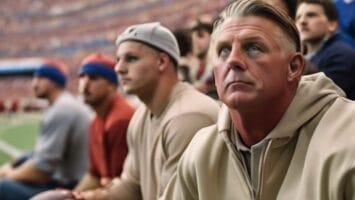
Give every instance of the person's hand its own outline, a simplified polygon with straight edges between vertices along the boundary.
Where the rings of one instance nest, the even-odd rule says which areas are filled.
[[[100,183],[101,187],[104,187],[108,185],[111,181],[111,179],[107,177],[103,177],[100,179]]]
[[[8,163],[0,167],[0,177],[5,177],[8,172],[12,169],[11,164]]]
[[[75,200],[84,200],[85,199],[83,195],[81,194],[84,192],[77,191],[73,191],[72,193],[74,197]]]
[[[106,198],[107,193],[106,189],[98,189],[94,190],[79,192],[73,192],[74,198],[76,200],[101,200]]]
[[[60,189],[56,189],[58,190],[51,190],[43,192],[39,194],[38,194],[30,199],[31,200],[70,200],[74,199],[74,196],[70,190]]]

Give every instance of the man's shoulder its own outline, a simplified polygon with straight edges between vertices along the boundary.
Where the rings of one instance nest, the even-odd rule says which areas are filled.
[[[52,107],[55,109],[61,109],[65,107],[67,108],[80,109],[84,104],[73,96],[73,95],[68,92],[63,92],[56,100],[53,104]]]
[[[176,94],[172,96],[171,102],[169,106],[167,107],[169,114],[174,115],[183,115],[189,113],[198,113],[211,116],[215,116],[213,117],[214,119],[217,115],[219,108],[218,103],[213,99],[204,94],[203,94],[192,87],[186,84],[184,84],[180,86],[180,91]]]
[[[227,159],[230,155],[228,152],[229,150],[225,141],[224,140],[222,135],[218,132],[217,125],[212,125],[207,127],[203,128],[197,132],[189,144],[185,152],[183,157],[184,161],[183,162],[188,165],[194,166],[194,168],[199,168],[205,170],[207,165],[211,167],[214,166],[219,165],[220,161]]]
[[[134,112],[134,108],[121,96],[117,96],[109,109],[108,118],[111,121],[118,121],[125,120],[123,121],[129,120],[132,116]]]
[[[77,99],[71,94],[67,92],[66,92],[60,96],[57,100],[51,107],[50,109],[52,114],[58,117],[63,117],[68,119],[69,120],[73,118],[74,117],[78,117],[87,119],[91,117],[91,112],[89,108],[85,107],[84,103]]]
[[[330,106],[322,119],[322,121],[326,121],[334,125],[339,124],[343,126],[344,128],[347,127],[354,127],[355,125],[355,121],[352,119],[355,119],[355,101],[349,99],[344,97],[338,97],[331,106]]]
[[[355,147],[355,139],[354,135],[355,131],[355,103],[343,98],[339,98],[331,105],[311,134],[309,136],[311,137],[301,137],[309,139],[309,145],[300,147],[300,152],[307,150],[306,154],[304,158],[303,176],[302,181],[311,182],[314,180],[323,180],[319,184],[326,185],[331,182],[334,185],[344,184],[345,179],[344,175],[352,176],[354,167]]]
[[[347,56],[352,56],[354,57],[355,53],[355,51],[350,45],[345,42],[344,41],[339,34],[337,34],[327,42],[325,43],[324,47],[320,50],[320,54],[331,55],[343,55],[348,57],[348,59],[350,59],[354,60],[355,58],[350,57]]]
[[[319,122],[313,134],[314,140],[310,142],[313,144],[319,149],[325,153],[335,151],[353,151],[353,155],[355,156],[355,139],[354,135],[355,131],[355,101],[350,100],[345,98],[337,98],[333,104],[329,107],[327,111]]]

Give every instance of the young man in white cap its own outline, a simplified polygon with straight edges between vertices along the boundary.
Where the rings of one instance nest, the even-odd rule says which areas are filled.
[[[82,177],[87,167],[87,138],[90,121],[90,112],[84,106],[65,90],[67,69],[66,65],[60,61],[52,60],[47,60],[36,70],[33,82],[33,89],[37,97],[47,99],[50,105],[46,111],[40,125],[40,132],[33,153],[22,163],[17,166],[13,166],[1,169],[0,190],[0,198],[3,200],[19,200],[28,199],[32,196],[40,192],[58,187],[67,188],[73,188]]]
[[[148,23],[128,27],[117,39],[117,61],[116,68],[123,90],[129,94],[136,94],[143,103],[136,111],[129,125],[127,136],[129,152],[125,162],[121,177],[114,179],[111,185],[102,190],[98,190],[94,192],[80,194],[86,199],[158,199],[176,169],[176,165],[180,157],[196,132],[203,127],[213,124],[217,118],[218,106],[214,100],[200,93],[186,84],[178,82],[176,69],[179,52],[176,40],[170,30],[157,23]]]

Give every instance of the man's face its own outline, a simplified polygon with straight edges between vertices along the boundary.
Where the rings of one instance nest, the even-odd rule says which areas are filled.
[[[100,76],[96,75],[82,74],[79,78],[79,91],[82,95],[85,102],[86,103],[93,107],[100,104],[105,101],[106,98],[111,94],[113,90],[108,89],[114,87],[116,87],[106,79]]]
[[[200,59],[204,59],[207,53],[209,47],[210,37],[210,33],[205,30],[194,30],[196,31],[192,31],[191,35],[193,50],[194,55],[195,55]]]
[[[296,25],[300,33],[301,41],[305,43],[318,43],[322,41],[324,37],[330,34],[336,30],[337,24],[335,21],[329,21],[323,10],[322,6],[317,4],[301,3],[297,9],[296,16]]]
[[[149,95],[156,88],[158,80],[159,70],[158,68],[159,64],[159,52],[139,42],[131,41],[127,41],[120,44],[116,52],[117,59],[117,63],[115,69],[118,74],[121,85],[124,91],[129,94],[135,94],[139,96],[143,95]]]
[[[41,98],[48,98],[50,93],[50,92],[54,86],[55,82],[54,84],[50,79],[43,77],[39,76],[35,76],[32,80],[32,87],[34,91],[36,97]]]
[[[275,104],[274,99],[285,98],[283,95],[289,86],[287,79],[288,68],[290,61],[290,51],[286,51],[285,36],[279,27],[269,20],[261,17],[256,17],[250,16],[248,17],[233,18],[228,19],[221,24],[220,30],[215,37],[212,48],[212,53],[216,86],[220,98],[227,106],[237,109],[241,109],[255,105],[267,105],[271,103]]]

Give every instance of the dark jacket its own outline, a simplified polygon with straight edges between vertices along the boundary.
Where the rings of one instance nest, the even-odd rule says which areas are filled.
[[[335,34],[326,41],[323,46],[310,60],[310,62],[318,67],[319,71],[323,72],[330,78],[341,88],[344,90],[348,98],[355,100],[355,50],[350,47],[350,46],[343,42],[339,35],[340,34]]]

